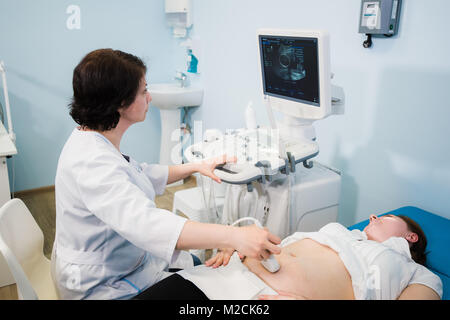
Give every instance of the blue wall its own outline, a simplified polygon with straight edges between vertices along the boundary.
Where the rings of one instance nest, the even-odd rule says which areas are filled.
[[[363,49],[362,44],[366,37],[358,33],[360,0],[193,0],[193,27],[189,34],[200,39],[202,48],[201,74],[193,79],[205,87],[204,104],[193,112],[191,120],[203,120],[203,129],[216,128],[222,129],[244,127],[244,110],[249,100],[253,100],[259,124],[267,125],[268,121],[262,102],[256,35],[256,29],[264,27],[312,29],[327,29],[331,37],[331,60],[336,84],[345,88],[347,102],[345,115],[330,117],[315,124],[321,150],[318,160],[342,170],[342,191],[339,221],[347,225],[366,218],[372,213],[380,213],[405,205],[414,205],[450,218],[450,150],[448,140],[450,133],[450,48],[448,38],[447,14],[450,10],[449,0],[403,1],[399,35],[389,39],[375,39],[372,49]],[[15,191],[53,184],[59,152],[74,126],[66,107],[72,94],[71,79],[73,69],[84,54],[95,48],[112,47],[131,52],[143,58],[149,66],[148,82],[170,81],[174,71],[185,67],[185,51],[171,35],[165,21],[164,0],[138,1],[30,1],[0,1],[0,57],[8,65],[7,75],[19,154],[15,158]],[[123,143],[123,150],[141,161],[158,162],[160,122],[158,110],[152,107],[146,121],[130,129]],[[81,30],[67,30],[65,10],[70,3],[81,6]]]
[[[129,52],[141,57],[148,66],[147,81],[167,81],[176,71],[172,67],[172,51],[173,41],[165,21],[164,10],[164,1],[132,0],[134,1],[104,0],[89,1],[19,0],[11,1],[1,0],[0,5],[0,59],[5,61],[7,72],[7,78],[14,130],[17,136],[18,155],[8,161],[10,180],[12,180],[12,166],[15,170],[14,190],[17,191],[45,186],[53,185],[59,154],[66,140],[76,125],[69,115],[67,106],[72,95],[72,74],[75,67],[85,54],[95,49],[108,47]],[[159,162],[160,128],[159,110],[152,107],[143,123],[137,124],[128,130],[121,145],[122,151],[141,161]],[[70,15],[65,12],[70,4],[77,4],[81,10],[81,29],[68,30],[66,22]],[[3,90],[0,97],[3,103]]]
[[[262,100],[255,31],[261,27],[272,28],[327,29],[331,37],[331,61],[336,83],[344,88],[347,98],[345,115],[332,116],[315,124],[320,150],[318,160],[342,170],[342,192],[339,219],[341,223],[348,225],[366,218],[373,213],[377,214],[406,205],[413,205],[450,218],[450,123],[450,58],[449,28],[447,24],[450,1],[444,0],[418,1],[403,1],[399,34],[389,39],[374,39],[372,48],[366,49],[361,46],[366,37],[358,32],[360,0],[245,0],[230,0],[224,1],[194,0],[194,25],[190,35],[201,39],[203,50],[202,73],[199,80],[205,87],[204,103],[192,116],[192,120],[202,120],[204,129],[216,127],[222,130],[244,126],[244,111],[249,99],[254,102],[260,124],[269,124]]]

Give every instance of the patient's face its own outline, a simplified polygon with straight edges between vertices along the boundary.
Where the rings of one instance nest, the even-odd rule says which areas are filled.
[[[387,215],[380,217],[374,216],[376,215],[371,215],[369,224],[364,230],[369,240],[374,240],[379,242],[383,242],[391,237],[401,237],[405,238],[409,233],[406,222],[400,218],[393,215]]]

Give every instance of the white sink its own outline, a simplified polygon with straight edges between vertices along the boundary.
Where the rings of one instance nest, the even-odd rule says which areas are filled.
[[[152,98],[151,104],[160,109],[175,109],[181,107],[186,107],[199,106],[202,104],[203,96],[203,89],[196,87],[182,87],[178,84],[174,83],[158,83],[156,84],[151,84],[148,89]]]
[[[159,163],[166,165],[182,164],[180,136],[181,134],[180,129],[181,107],[192,107],[201,105],[203,98],[203,89],[195,86],[183,87],[176,83],[158,83],[149,85],[148,90],[152,98],[151,105],[160,109],[161,125],[161,134],[160,157]]]

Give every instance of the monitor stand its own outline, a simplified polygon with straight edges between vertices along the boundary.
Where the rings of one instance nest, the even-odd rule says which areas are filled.
[[[304,141],[315,141],[316,137],[316,133],[313,124],[314,120],[301,119],[286,115],[285,115],[281,122],[278,123],[278,127],[280,131],[280,135],[282,139],[296,139]]]

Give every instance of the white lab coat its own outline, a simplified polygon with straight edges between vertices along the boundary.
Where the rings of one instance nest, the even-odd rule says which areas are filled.
[[[63,148],[59,159],[55,182],[56,210],[56,230],[54,246],[52,254],[52,275],[61,297],[65,299],[128,299],[169,275],[168,266],[186,268],[194,265],[189,252],[174,249],[186,219],[165,210],[156,208],[154,198],[156,194],[162,194],[166,185],[168,176],[168,166],[140,164],[130,158],[128,162],[120,152],[102,135],[97,132],[74,130]]]

